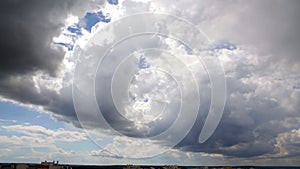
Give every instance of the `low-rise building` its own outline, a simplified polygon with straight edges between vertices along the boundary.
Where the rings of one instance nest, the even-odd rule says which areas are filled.
[[[224,169],[234,169],[230,166],[225,166]]]
[[[181,168],[175,165],[173,166],[165,166],[164,169],[181,169]]]
[[[49,162],[45,161],[46,162],[40,162],[42,163],[37,165],[36,164],[35,169],[64,169],[64,166],[63,165],[59,165],[57,160],[56,164],[53,160],[53,162]]]
[[[140,166],[128,165],[127,166],[122,169],[142,169]]]
[[[29,167],[29,165],[27,164],[17,164],[16,167],[16,169],[28,169]]]

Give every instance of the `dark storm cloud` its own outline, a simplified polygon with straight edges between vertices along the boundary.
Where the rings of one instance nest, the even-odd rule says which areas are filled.
[[[68,13],[68,9],[72,4],[72,2],[64,1],[14,1],[0,1],[0,14],[1,18],[0,37],[1,37],[0,44],[1,48],[0,52],[0,64],[1,62],[0,71],[2,76],[8,76],[12,74],[24,74],[39,70],[46,72],[54,76],[64,56],[64,51],[60,48],[55,49],[51,47],[52,39],[55,36],[59,35],[61,26],[64,26],[63,20]]]
[[[91,4],[78,1],[60,1],[58,0],[50,1],[28,0],[30,1],[8,0],[0,1],[0,14],[1,18],[0,37],[0,77],[4,76],[8,76],[12,74],[24,74],[33,72],[39,70],[48,73],[54,77],[60,65],[65,53],[60,46],[52,46],[52,38],[59,35],[66,19],[69,14],[74,13],[78,14],[82,13],[85,8],[89,8],[93,9]],[[95,5],[94,8],[98,6]]]
[[[210,139],[203,144],[199,144],[197,139],[203,125],[203,120],[207,117],[200,114],[195,125],[185,139],[177,145],[177,148],[186,151],[213,153],[217,153],[233,157],[243,157],[250,158],[260,156],[271,155],[275,156],[283,151],[283,147],[296,147],[299,135],[297,135],[299,124],[300,115],[298,110],[298,105],[295,101],[299,100],[300,96],[299,92],[292,87],[293,83],[297,83],[299,77],[287,78],[291,73],[285,64],[281,64],[285,70],[271,69],[261,66],[262,62],[255,65],[251,64],[251,59],[256,59],[259,57],[263,60],[260,56],[252,56],[244,53],[229,54],[228,51],[228,57],[235,61],[226,63],[225,70],[227,77],[227,101],[222,119],[217,129]],[[299,155],[299,153],[295,153],[294,148],[285,148],[291,158]],[[249,77],[248,71],[244,71],[246,66],[253,75]],[[282,79],[273,75],[279,73]],[[281,146],[278,142],[284,142]],[[225,57],[227,54],[221,53]],[[286,142],[279,140],[287,140]],[[252,57],[246,57],[247,55]]]
[[[26,75],[22,76],[9,76],[8,78],[2,79],[1,78],[0,89],[1,95],[7,98],[14,100],[19,101],[26,104],[30,104],[33,103],[39,105],[44,105],[48,104],[51,100],[48,98],[53,98],[53,96],[54,92],[46,89],[42,89],[39,93],[35,87],[34,88],[34,83],[31,77]]]
[[[201,127],[199,126],[196,128],[194,127],[184,140],[176,147],[180,149],[186,151],[196,152],[215,153],[233,157],[250,157],[262,155],[270,153],[275,153],[275,145],[274,147],[276,137],[262,138],[255,137],[253,131],[255,128],[255,126],[244,126],[240,124],[236,124],[232,119],[228,117],[229,113],[226,111],[222,119],[222,120],[217,129],[210,139],[205,142],[206,143],[199,144],[197,139],[196,139],[199,135]],[[265,133],[259,133],[263,135]]]
[[[80,125],[78,124],[75,111],[72,98],[72,86],[69,86],[61,89],[59,94],[55,93],[49,103],[44,105],[44,109],[55,113],[54,116],[58,119],[60,120],[69,122],[69,121],[73,122],[73,123],[76,127],[80,127]]]
[[[105,2],[101,0],[87,2],[83,1],[76,1],[70,0],[62,1],[58,0],[48,1],[31,0],[27,1],[17,0],[5,0],[0,2],[0,15],[1,19],[0,34],[0,94],[2,97],[26,104],[30,104],[42,106],[46,110],[51,111],[58,115],[61,119],[67,120],[74,120],[76,117],[73,106],[70,87],[65,88],[59,93],[52,89],[40,84],[36,88],[33,76],[37,73],[41,73],[47,76],[56,77],[61,67],[65,52],[61,46],[53,44],[52,39],[60,34],[65,25],[65,21],[68,15],[74,15],[82,17],[87,11],[97,9]]]
[[[37,88],[35,87],[35,83],[30,75],[13,75],[15,76],[10,76],[4,79],[1,79],[0,84],[0,92],[2,97],[19,102],[25,104],[42,106],[45,111],[49,111],[54,113],[53,115],[58,119],[63,121],[72,122],[78,127],[80,127],[77,121],[76,115],[73,104],[72,99],[72,95],[71,86],[67,87],[61,89],[59,93],[42,85]]]

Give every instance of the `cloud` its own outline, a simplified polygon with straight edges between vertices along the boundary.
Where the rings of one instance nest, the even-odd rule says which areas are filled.
[[[5,132],[10,134],[6,135],[1,135],[0,138],[1,145],[0,146],[1,153],[0,156],[2,160],[10,161],[14,160],[21,161],[27,160],[32,162],[35,161],[35,162],[42,161],[46,159],[51,158],[68,161],[73,158],[73,159],[78,157],[79,153],[82,157],[82,152],[75,151],[66,149],[57,145],[60,143],[68,143],[69,145],[83,141],[87,139],[86,135],[79,131],[70,130],[62,129],[51,130],[39,125],[3,125],[0,127],[0,131],[5,133]]]
[[[267,157],[274,158],[299,156],[297,147],[299,139],[299,108],[300,94],[297,88],[299,84],[299,39],[299,1],[253,1],[249,2],[239,1],[206,1],[196,2],[191,0],[187,1],[148,1],[142,2],[129,0],[119,1],[119,10],[122,16],[148,11],[152,11],[168,13],[188,19],[205,33],[215,45],[215,50],[225,69],[227,85],[227,101],[222,121],[213,136],[203,144],[198,143],[198,138],[210,104],[210,93],[209,80],[201,72],[200,63],[194,63],[185,48],[167,41],[163,44],[175,54],[181,56],[183,62],[191,64],[191,68],[197,75],[202,88],[201,94],[200,110],[194,126],[187,136],[176,148],[185,151],[218,154],[231,157]],[[1,38],[0,77],[0,91],[1,97],[20,102],[24,104],[41,106],[45,111],[52,112],[54,117],[63,121],[71,122],[80,128],[73,105],[71,87],[69,82],[74,62],[74,58],[67,56],[64,49],[52,43],[52,39],[60,34],[65,24],[65,20],[70,14],[82,17],[88,10],[99,9],[102,1],[86,3],[74,1],[33,2],[9,1],[0,1],[0,9],[2,24],[0,31]],[[38,136],[40,131],[44,135],[57,133],[54,139],[62,139],[60,133],[68,134],[62,131],[49,131],[41,127],[11,126],[4,129],[17,131],[26,134],[32,133]],[[87,114],[86,119],[87,126],[108,129],[97,121],[93,115]],[[136,130],[133,125],[127,128],[121,123],[115,123],[116,127],[121,128],[134,136]],[[159,145],[167,146],[169,140],[159,140]],[[92,155],[102,155],[103,151],[94,151]],[[113,140],[117,144],[128,144],[119,140]],[[66,59],[70,62],[71,68],[67,70]],[[106,105],[107,112],[111,112],[110,105]],[[115,20],[119,16],[114,14],[111,20]],[[68,136],[77,140],[76,134]],[[132,43],[124,48],[140,44]],[[120,120],[112,115],[112,118],[116,121]],[[4,136],[3,141],[10,139]],[[189,82],[191,78],[183,80]],[[27,130],[20,131],[21,127]],[[157,128],[157,133],[162,128]],[[179,73],[182,67],[178,67]],[[108,151],[114,151],[112,147]],[[126,149],[131,150],[129,145]],[[162,42],[158,40],[154,43]],[[154,81],[157,79],[148,79]],[[25,137],[21,139],[29,139]]]
[[[29,2],[15,1],[1,1],[1,12],[2,24],[0,33],[1,39],[1,69],[0,67],[1,77],[10,75],[31,73],[37,71],[43,71],[54,77],[61,65],[65,52],[62,47],[52,44],[52,38],[59,35],[68,15],[72,13],[79,14],[83,12],[76,9],[75,5],[82,5],[82,10],[88,9],[88,3],[86,4],[75,1],[43,1],[43,2],[33,0]]]
[[[1,124],[3,122],[16,123],[17,121],[16,120],[12,120],[0,119]]]
[[[101,149],[99,150],[95,150],[91,151],[92,156],[115,157],[113,158],[145,158],[159,155],[170,149],[169,147],[164,147],[154,143],[150,140],[142,140],[133,139],[128,137],[120,136],[115,136],[112,142],[106,145]]]
[[[294,101],[299,99],[299,92],[294,89],[293,85],[297,83],[299,78],[294,74],[290,77],[291,73],[290,69],[277,69],[273,67],[262,67],[263,61],[269,58],[265,56],[255,55],[241,49],[233,50],[222,49],[218,52],[220,60],[223,62],[227,79],[227,101],[222,120],[218,128],[212,137],[205,143],[200,146],[194,138],[198,135],[200,126],[196,124],[186,139],[178,145],[178,148],[188,151],[195,151],[211,153],[220,153],[224,155],[236,157],[249,157],[268,156],[280,153],[276,146],[278,143],[277,137],[282,133],[299,128],[297,120],[300,115],[297,110],[298,106]],[[284,66],[284,64],[277,62],[278,66]]]
[[[299,92],[295,87],[299,82],[299,57],[298,57],[300,40],[298,30],[300,26],[297,17],[300,13],[296,6],[299,6],[299,1],[293,1],[289,3],[283,1],[267,1],[252,1],[246,4],[241,1],[225,1],[221,2],[215,1],[203,1],[198,3],[194,1],[175,1],[170,7],[170,2],[166,1],[153,1],[142,4],[147,7],[149,11],[156,11],[166,13],[170,13],[187,19],[193,23],[207,35],[213,42],[217,44],[221,41],[230,42],[238,47],[234,50],[229,50],[225,48],[217,49],[220,59],[223,64],[225,69],[228,91],[225,112],[220,125],[212,138],[202,145],[198,144],[196,139],[200,132],[202,119],[200,119],[206,116],[199,116],[193,129],[182,143],[178,144],[178,148],[188,151],[195,151],[213,153],[221,153],[228,156],[241,157],[252,157],[278,153],[276,146],[277,143],[276,138],[284,129],[279,126],[272,131],[274,135],[270,136],[267,131],[261,131],[257,132],[256,129],[266,124],[271,120],[286,120],[292,118],[300,117],[298,110]],[[130,14],[137,13],[135,8],[130,8],[128,4],[132,6],[138,5],[141,2],[133,1],[124,1],[123,4],[126,11]],[[207,109],[204,105],[203,109]],[[297,129],[296,125],[293,129]]]
[[[277,138],[276,137],[277,142],[276,146],[279,148],[280,154],[278,155],[282,156],[285,156],[290,157],[299,156],[299,146],[298,146],[300,142],[300,129],[294,129],[287,132],[279,134]]]
[[[1,47],[0,54],[0,87],[1,85],[0,93],[2,98],[19,102],[29,105],[41,106],[46,111],[52,111],[62,116],[63,112],[67,112],[67,116],[72,117],[68,121],[76,119],[72,104],[68,105],[61,105],[56,101],[68,102],[72,102],[71,95],[71,90],[65,85],[69,80],[68,73],[71,68],[69,58],[66,58],[66,50],[60,45],[54,43],[52,39],[60,35],[65,26],[68,26],[68,19],[70,15],[83,17],[87,11],[99,10],[104,4],[104,0],[98,0],[86,2],[80,1],[37,1],[33,0],[28,2],[16,1],[1,1],[0,5],[2,25],[0,29],[0,34],[1,38],[0,43]],[[67,95],[64,91],[68,90]],[[67,88],[62,90],[63,86]]]
[[[1,126],[1,128],[10,132],[16,132],[25,136],[13,136],[10,138],[7,136],[3,136],[1,140],[2,143],[6,142],[5,140],[13,139],[12,140],[9,144],[14,144],[25,140],[30,142],[33,143],[33,144],[29,146],[34,146],[34,143],[34,142],[43,143],[48,143],[60,141],[65,142],[73,142],[85,140],[87,139],[85,134],[81,132],[75,131],[70,131],[62,129],[54,130],[46,129],[45,127],[36,125],[9,125],[5,126]],[[28,140],[32,139],[32,141]]]

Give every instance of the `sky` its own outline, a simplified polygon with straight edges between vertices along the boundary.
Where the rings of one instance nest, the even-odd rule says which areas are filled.
[[[11,0],[2,0],[0,6],[1,27],[0,32],[0,162],[30,162],[38,163],[45,160],[73,164],[164,164],[191,165],[300,165],[300,74],[300,32],[300,2],[296,0],[255,0],[251,1],[231,0],[220,1],[202,0],[93,0],[89,1],[69,0],[31,0],[27,1]]]

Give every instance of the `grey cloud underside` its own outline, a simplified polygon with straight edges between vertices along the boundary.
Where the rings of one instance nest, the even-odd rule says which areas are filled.
[[[60,3],[59,1],[54,2],[46,1],[1,1],[1,17],[2,23],[0,28],[0,32],[1,39],[0,43],[1,47],[1,66],[0,71],[2,76],[13,74],[24,74],[39,70],[48,72],[53,76],[65,54],[61,48],[57,50],[50,48],[52,37],[60,33],[60,29],[63,25],[63,18],[67,15],[66,10],[71,3],[69,2]],[[56,12],[52,9],[55,9],[60,12]]]
[[[223,41],[230,41],[241,45],[248,53],[255,62],[244,59],[243,53],[231,56],[236,61],[222,64],[231,64],[229,65],[224,65],[228,88],[226,108],[221,123],[212,138],[200,146],[195,138],[199,135],[204,116],[199,116],[194,127],[187,137],[176,147],[188,151],[219,153],[229,156],[242,157],[255,157],[260,155],[275,154],[279,152],[279,148],[275,146],[280,133],[290,132],[294,129],[299,129],[299,123],[295,122],[293,128],[287,128],[278,124],[285,120],[292,118],[299,119],[299,90],[295,90],[299,80],[298,72],[300,71],[299,64],[300,24],[299,16],[300,14],[300,1],[253,1],[245,3],[244,1],[204,1],[196,5],[194,1],[176,1],[177,9],[166,8],[165,10],[179,16],[184,17],[198,25],[201,30],[214,42]],[[291,153],[285,156],[299,156],[299,148],[295,151],[290,149]],[[161,2],[155,1],[158,6],[168,5],[169,2]],[[297,141],[291,143],[290,141],[286,147],[296,147]],[[259,84],[260,80],[265,80],[269,83]],[[235,68],[226,70],[226,66]],[[279,125],[277,128],[271,127]],[[292,110],[287,108],[289,105]]]
[[[201,3],[190,1],[176,1],[177,8],[170,12],[188,19],[199,26],[213,41],[231,41],[237,44],[242,44],[245,50],[251,50],[248,54],[250,59],[245,59],[243,53],[238,53],[229,57],[235,58],[225,68],[228,91],[227,96],[227,101],[223,117],[219,126],[211,138],[203,144],[198,144],[198,138],[209,107],[209,87],[203,87],[200,111],[196,123],[191,131],[183,141],[175,147],[185,151],[213,153],[219,153],[227,156],[240,157],[255,157],[263,155],[276,155],[280,151],[276,144],[279,138],[286,141],[282,147],[286,148],[289,153],[278,157],[285,157],[300,156],[300,150],[291,131],[299,129],[300,107],[300,95],[295,86],[299,85],[300,23],[300,1],[266,1],[245,2],[237,1],[223,2],[209,1]],[[88,9],[93,9],[93,3],[86,3],[74,1],[0,1],[0,14],[1,18],[0,37],[0,93],[2,97],[10,99],[27,104],[39,105],[52,112],[57,119],[70,122],[79,127],[72,101],[71,86],[64,87],[59,94],[41,85],[40,92],[35,88],[32,76],[38,70],[55,77],[60,67],[65,52],[60,48],[51,48],[51,39],[59,34],[64,23],[64,19],[71,13],[81,15]],[[124,5],[128,4],[127,13],[135,13],[139,10],[133,7],[138,2],[124,1]],[[86,117],[91,127],[99,125],[92,121],[93,117]],[[167,2],[156,2],[162,6],[168,6]],[[149,4],[142,6],[148,11]],[[258,60],[253,63],[250,58]],[[123,124],[119,124],[121,129]]]
[[[199,144],[194,138],[199,134],[199,128],[202,128],[201,123],[196,124],[187,137],[181,143],[177,145],[177,148],[187,151],[215,153],[219,153],[224,155],[236,157],[245,157],[272,156],[279,158],[275,154],[281,153],[278,146],[278,139],[283,132],[288,139],[293,138],[288,136],[294,130],[299,129],[299,107],[297,103],[299,100],[299,90],[294,89],[293,84],[299,83],[299,77],[294,74],[292,78],[288,77],[291,72],[282,62],[280,65],[284,67],[284,71],[281,71],[279,77],[276,69],[269,70],[266,66],[262,68],[260,64],[256,65],[251,65],[242,52],[237,54],[228,56],[239,58],[234,61],[236,65],[229,65],[234,68],[230,71],[225,64],[225,70],[227,77],[227,101],[222,120],[214,134],[208,141],[203,144]],[[295,157],[299,156],[299,149],[296,151],[288,148],[288,154],[279,156],[283,157]],[[296,138],[295,141],[290,142],[285,146],[295,148],[297,144]],[[200,122],[206,116],[199,116],[196,122]],[[245,69],[250,69],[251,77]],[[286,98],[286,104],[283,103]],[[252,56],[253,60],[256,57]]]
[[[0,11],[1,21],[0,34],[1,38],[0,43],[1,48],[0,53],[0,61],[1,65],[0,70],[0,77],[15,74],[22,74],[31,73],[35,71],[43,71],[50,74],[51,76],[55,76],[58,68],[59,68],[65,53],[60,46],[51,47],[52,42],[52,38],[59,35],[64,24],[66,17],[70,14],[83,15],[84,9],[95,8],[98,6],[91,7],[93,3],[86,3],[79,1],[37,1],[39,0],[21,1],[16,0],[10,1],[5,0],[0,2]]]
[[[62,90],[61,94],[56,93],[55,91],[44,86],[40,86],[40,91],[36,88],[32,76],[37,72],[43,73],[46,76],[56,77],[61,68],[65,52],[61,46],[53,44],[52,38],[60,34],[65,23],[67,17],[72,14],[82,17],[89,10],[98,9],[105,2],[101,0],[85,2],[81,1],[61,1],[57,0],[51,1],[41,1],[37,0],[21,1],[17,0],[9,1],[4,0],[0,2],[0,14],[1,18],[0,37],[0,92],[2,97],[21,102],[21,103],[39,105],[43,106],[45,110],[51,111],[60,116],[60,118],[69,121],[75,120],[76,118],[71,97],[71,89],[68,87]]]

